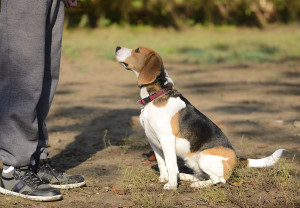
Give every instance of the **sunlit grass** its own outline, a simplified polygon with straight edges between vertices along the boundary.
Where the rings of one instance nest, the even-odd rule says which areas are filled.
[[[147,167],[139,169],[132,168],[126,168],[123,172],[122,187],[127,193],[127,195],[130,195],[132,202],[134,202],[135,206],[140,207],[173,207],[175,206],[177,191],[163,191],[159,185],[157,173],[154,170],[147,166]]]
[[[165,61],[178,61],[186,63],[206,63],[235,62],[248,61],[253,62],[278,61],[298,58],[300,53],[300,37],[300,29],[293,26],[288,26],[262,30],[255,28],[213,27],[195,27],[176,31],[173,29],[155,29],[148,27],[126,27],[112,26],[110,27],[93,30],[86,29],[66,30],[64,34],[63,43],[63,54],[72,59],[79,58],[86,53],[92,54],[95,58],[106,59],[113,59],[116,46],[122,46],[132,48],[142,45],[150,47],[159,52]]]
[[[148,166],[140,167],[135,167],[125,168],[123,171],[122,187],[137,207],[182,207],[181,196],[186,198],[187,192],[190,199],[194,204],[214,206],[223,206],[230,207],[234,206],[245,207],[261,207],[263,202],[265,206],[297,207],[300,201],[299,194],[300,187],[299,172],[295,170],[292,163],[282,160],[272,168],[253,168],[237,169],[225,185],[221,184],[199,189],[194,189],[190,187],[191,182],[181,181],[177,191],[167,191],[163,190],[163,185],[158,180],[158,173]],[[265,202],[257,201],[258,200],[265,200]]]

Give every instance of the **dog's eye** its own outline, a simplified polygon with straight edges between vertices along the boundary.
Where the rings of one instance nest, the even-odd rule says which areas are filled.
[[[134,50],[136,51],[134,52],[139,53],[140,51],[140,49],[138,48]]]

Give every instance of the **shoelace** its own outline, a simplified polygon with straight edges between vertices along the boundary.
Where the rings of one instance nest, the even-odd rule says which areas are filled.
[[[32,187],[38,186],[45,183],[33,172],[33,170],[30,167],[26,168],[16,168],[14,175],[16,179],[20,179],[22,180],[28,185]],[[23,175],[22,172],[25,172]]]
[[[52,168],[50,164],[50,160],[48,159],[44,160],[40,160],[39,165],[39,167],[38,168],[43,171],[44,171],[49,174],[54,175],[56,177],[61,177],[63,176],[63,172],[58,171]]]

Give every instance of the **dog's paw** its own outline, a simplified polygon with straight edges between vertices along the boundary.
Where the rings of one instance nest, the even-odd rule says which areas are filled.
[[[208,181],[198,181],[191,184],[191,187],[194,188],[202,188],[210,186],[214,184],[217,184],[215,183],[211,180],[206,180]]]
[[[159,177],[159,181],[162,183],[164,183],[168,182],[169,178],[168,179],[168,174],[166,171],[165,173],[161,173]]]
[[[169,184],[171,183],[167,183],[164,185],[164,189],[167,190],[173,190],[177,189],[177,185],[174,185],[176,186]]]
[[[165,176],[160,176],[159,178],[159,182],[164,183],[168,182],[168,176],[167,176],[163,175]]]

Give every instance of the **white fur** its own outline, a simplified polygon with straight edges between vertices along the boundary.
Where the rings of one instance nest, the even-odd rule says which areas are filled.
[[[149,96],[149,94],[146,88],[147,87],[142,87],[140,91],[140,97],[143,99]]]
[[[126,47],[121,47],[121,49],[120,49],[116,52],[115,56],[118,62],[124,62],[126,59],[127,58],[131,55],[132,49],[124,48]]]
[[[199,178],[195,177],[194,175],[183,173],[179,173],[179,179],[185,181],[190,181],[195,182],[199,181]]]
[[[274,166],[273,165],[278,162],[282,154],[285,149],[278,149],[271,155],[265,158],[259,159],[248,159],[248,167],[254,167],[258,168]]]
[[[179,138],[176,137],[176,152],[177,156],[179,156],[181,158],[185,158],[186,156],[190,151],[190,143],[189,141],[185,139]]]
[[[133,71],[136,75],[138,78],[139,74],[137,71],[136,71],[132,69],[129,70]]]
[[[229,159],[219,156],[212,155],[201,153],[197,154],[193,155],[195,156],[184,158],[187,166],[194,170],[195,174],[193,175],[180,173],[180,180],[187,180],[195,182],[191,184],[191,187],[198,188],[199,188],[215,184],[220,182],[225,183],[226,181],[224,178],[223,168],[223,164],[222,161],[227,160]],[[204,172],[208,175],[210,179],[209,180],[201,181],[200,180],[201,177],[203,172]]]
[[[169,83],[173,83],[172,84],[174,88],[174,83],[172,79],[170,77],[166,69],[164,69],[164,70],[166,77],[167,81],[163,84],[166,85]]]

